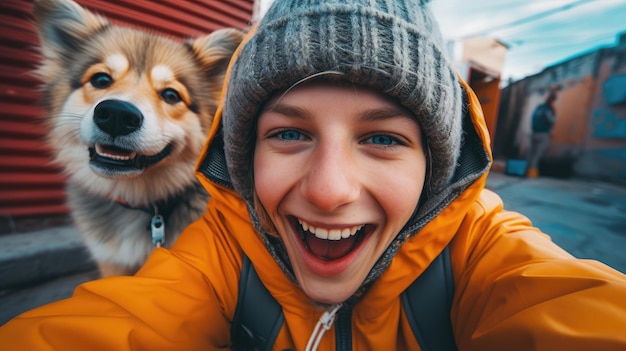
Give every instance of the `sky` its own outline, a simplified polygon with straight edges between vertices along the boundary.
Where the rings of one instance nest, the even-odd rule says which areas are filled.
[[[488,36],[499,40],[509,46],[506,56],[501,78],[504,83],[509,80],[515,81],[536,73],[547,67],[599,48],[615,46],[618,42],[618,33],[626,32],[626,0],[431,0],[430,6],[440,26],[444,40],[456,40],[476,35]]]

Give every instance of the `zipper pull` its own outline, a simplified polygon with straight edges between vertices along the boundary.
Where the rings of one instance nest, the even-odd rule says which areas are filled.
[[[335,318],[337,311],[342,307],[341,303],[334,307],[331,311],[325,311],[320,318],[313,332],[310,337],[308,342],[306,346],[306,351],[315,351],[318,347],[325,332],[331,328]]]

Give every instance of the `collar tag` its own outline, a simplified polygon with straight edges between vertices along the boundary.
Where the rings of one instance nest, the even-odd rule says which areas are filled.
[[[161,247],[164,243],[164,220],[162,216],[156,213],[152,218],[151,223],[151,230],[152,242],[155,247]]]

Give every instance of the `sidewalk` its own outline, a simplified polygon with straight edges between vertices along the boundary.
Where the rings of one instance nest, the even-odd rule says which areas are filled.
[[[532,220],[533,224],[552,237],[553,241],[576,257],[599,260],[626,274],[626,256],[623,252],[626,248],[626,187],[606,182],[577,179],[560,179],[544,177],[534,178],[519,178],[493,172],[489,176],[487,187],[494,191],[503,199],[505,209],[520,212]]]
[[[45,230],[5,235],[0,235],[0,325],[4,324],[9,319],[25,311],[41,305],[71,296],[74,289],[79,283],[98,278],[98,273],[96,267],[83,244],[76,229],[71,227],[56,227]]]
[[[599,260],[622,272],[626,272],[626,257],[623,253],[626,248],[626,187],[603,182],[574,179],[567,180],[543,177],[529,179],[510,176],[493,171],[488,178],[487,187],[500,195],[504,201],[506,209],[521,212],[531,219],[535,225],[551,236],[553,241],[577,257]],[[23,311],[70,296],[73,290],[78,284],[98,277],[95,265],[82,244],[77,231],[72,227],[59,227],[41,231],[0,236],[0,325]]]

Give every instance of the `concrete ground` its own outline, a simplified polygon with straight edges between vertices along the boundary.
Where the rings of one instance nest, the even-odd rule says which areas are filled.
[[[489,177],[487,187],[493,190],[503,198],[506,209],[521,212],[531,219],[534,224],[550,235],[555,242],[577,257],[599,260],[622,272],[626,271],[626,187],[603,182],[577,179],[560,179],[544,177],[534,178],[523,178],[492,172]],[[69,297],[78,284],[99,277],[96,269],[80,240],[76,229],[72,227],[57,227],[41,231],[0,236],[0,325],[22,312],[46,303]]]
[[[598,260],[626,274],[626,187],[605,182],[576,179],[560,179],[544,177],[532,178],[522,178],[507,176],[501,173],[492,172],[486,186],[495,191],[504,201],[505,209],[521,212],[532,220],[533,224],[552,237],[553,241],[576,257]]]

